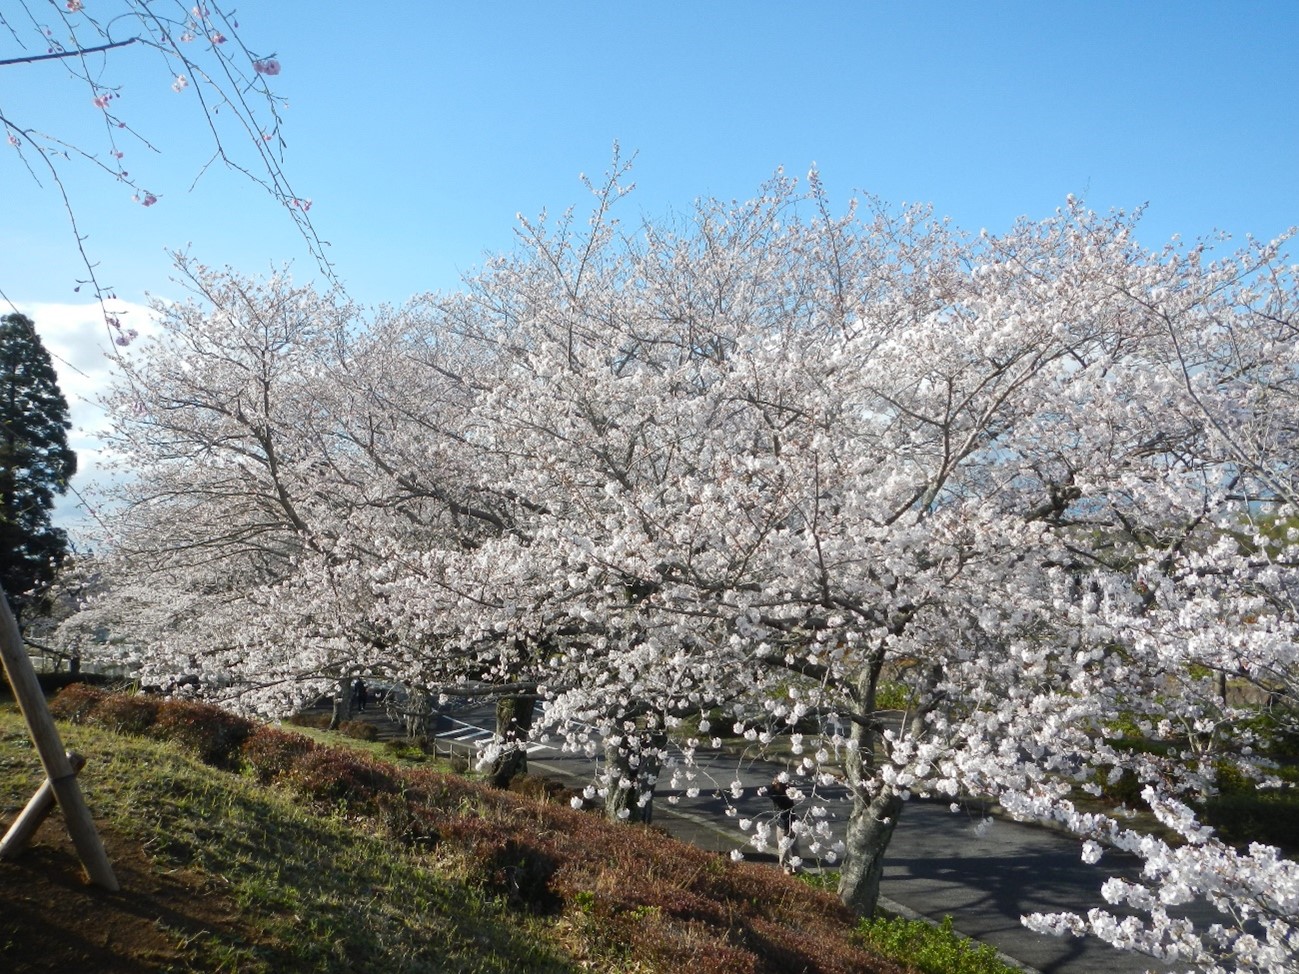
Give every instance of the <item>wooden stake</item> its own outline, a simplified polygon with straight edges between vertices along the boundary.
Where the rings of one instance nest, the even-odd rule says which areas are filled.
[[[0,592],[0,658],[39,755],[48,780],[63,814],[68,832],[89,878],[93,884],[114,892],[120,889],[100,837],[97,832],[73,770],[24,647],[17,624],[6,598]]]
[[[0,860],[14,858],[26,849],[38,828],[53,809],[56,801],[53,787],[48,777],[33,796],[0,842]],[[85,758],[77,752],[66,752],[74,773],[79,773],[86,763]]]

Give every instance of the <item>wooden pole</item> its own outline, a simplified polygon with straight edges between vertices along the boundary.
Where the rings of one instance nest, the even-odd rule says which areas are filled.
[[[39,827],[55,806],[55,797],[52,785],[48,777],[33,796],[0,842],[0,860],[14,858],[25,850]],[[67,756],[74,772],[78,774],[85,764],[85,758],[76,752],[67,752]]]
[[[18,702],[52,789],[63,814],[68,832],[89,878],[93,884],[114,892],[120,889],[100,837],[97,832],[73,770],[23,644],[16,620],[5,597],[0,592],[0,656],[10,685]]]

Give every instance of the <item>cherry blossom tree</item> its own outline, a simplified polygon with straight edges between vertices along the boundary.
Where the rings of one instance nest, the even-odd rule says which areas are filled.
[[[493,492],[489,470],[465,449],[462,416],[475,381],[463,359],[449,375],[438,348],[425,345],[409,314],[391,312],[366,326],[336,293],[323,295],[278,276],[264,283],[180,260],[178,270],[195,297],[187,303],[156,302],[161,336],[125,354],[122,378],[108,405],[116,423],[108,442],[129,472],[102,546],[113,553],[93,566],[116,582],[64,629],[65,639],[83,642],[98,628],[135,634],[115,661],[138,668],[147,684],[170,687],[191,676],[234,706],[270,714],[286,713],[336,683],[337,719],[347,718],[348,684],[360,674],[406,683],[422,695],[491,693],[516,702],[514,737],[525,731],[535,697],[538,632],[526,636],[477,619],[473,593],[489,586],[494,606],[507,595],[512,501]],[[502,780],[513,773],[523,752],[514,748],[500,770]]]
[[[85,642],[87,629],[131,634],[118,662],[138,667],[142,681],[167,686],[186,675],[224,680],[253,668],[252,680],[281,707],[299,700],[325,677],[345,677],[355,668],[362,638],[337,623],[337,613],[275,602],[276,590],[310,569],[318,573],[317,586],[343,600],[350,595],[328,587],[334,522],[318,516],[322,494],[341,504],[347,499],[320,482],[321,468],[346,462],[328,450],[328,369],[356,312],[335,293],[323,295],[280,276],[261,283],[180,261],[180,278],[194,293],[188,302],[154,302],[161,337],[123,353],[119,378],[106,403],[114,423],[106,445],[129,472],[104,504],[106,534],[93,570],[113,581],[94,607],[75,616],[69,631]],[[284,657],[274,666],[254,652],[260,640],[282,636],[291,617],[313,627],[315,638],[308,658]]]
[[[1084,856],[1099,860],[1106,845],[1134,852],[1145,861],[1141,882],[1109,881],[1102,890],[1109,901],[1148,916],[1144,921],[1106,911],[1031,918],[1039,929],[1090,933],[1206,972],[1292,970],[1299,955],[1299,867],[1264,844],[1232,848],[1211,833],[1175,782],[1194,777],[1192,795],[1212,791],[1224,742],[1241,737],[1232,767],[1267,784],[1267,763],[1251,766],[1248,733],[1261,708],[1281,729],[1293,733],[1296,710],[1294,480],[1295,280],[1276,243],[1250,245],[1231,257],[1210,262],[1199,248],[1188,255],[1165,251],[1162,266],[1178,269],[1177,280],[1154,281],[1140,296],[1163,339],[1164,359],[1128,381],[1157,386],[1164,414],[1156,425],[1167,438],[1149,452],[1164,459],[1163,469],[1147,469],[1142,492],[1166,491],[1170,456],[1201,458],[1199,495],[1187,489],[1180,518],[1165,521],[1163,533],[1136,539],[1149,554],[1132,565],[1118,565],[1111,554],[1097,573],[1095,623],[1113,632],[1115,640],[1163,666],[1165,677],[1143,718],[1143,731],[1178,744],[1165,762],[1147,761],[1136,769],[1146,787],[1143,798],[1177,843],[1146,836],[1112,818],[1082,813],[1066,802],[1045,802],[1040,794],[1015,796],[1021,813],[1054,817],[1089,838]],[[1222,922],[1200,928],[1177,915],[1176,908],[1200,897],[1221,910]],[[1252,686],[1258,703],[1252,708],[1229,705],[1229,687],[1238,695]]]
[[[1052,220],[1021,223],[1001,237],[964,237],[920,211],[834,217],[815,183],[805,198],[779,179],[751,205],[704,204],[685,225],[640,227],[623,237],[607,215],[618,185],[602,188],[589,230],[524,225],[524,250],[474,282],[484,344],[505,349],[508,368],[482,406],[482,440],[513,459],[511,490],[538,499],[547,562],[566,561],[549,597],[602,636],[572,643],[547,714],[593,722],[651,772],[638,782],[621,769],[602,786],[649,790],[666,755],[656,734],[694,708],[704,729],[721,718],[758,743],[793,730],[810,796],[834,764],[844,767],[853,797],[845,849],[834,848],[823,817],[810,830],[812,852],[844,860],[840,892],[857,909],[873,909],[888,839],[908,796],[982,794],[1021,810],[1055,808],[1070,822],[1070,790],[1128,770],[1172,808],[1212,791],[1216,758],[1250,764],[1250,742],[1204,672],[1241,674],[1285,695],[1293,657],[1285,563],[1275,539],[1245,527],[1266,511],[1269,525],[1286,519],[1290,423],[1274,411],[1288,388],[1294,307],[1293,280],[1273,247],[1254,247],[1214,265],[1198,249],[1147,254],[1133,243],[1134,217],[1097,217],[1073,202]],[[1113,744],[1115,724],[1131,718],[1169,746],[1160,758]],[[1264,644],[1228,632],[1242,620],[1277,630]],[[833,716],[846,733],[824,733],[816,722]]]
[[[1108,882],[1105,895],[1146,917],[1038,917],[1042,928],[1083,932],[1208,970],[1283,971],[1295,961],[1295,865],[1268,847],[1234,850],[1213,837],[1194,813],[1224,768],[1266,784],[1271,773],[1240,690],[1250,685],[1288,721],[1295,697],[1295,280],[1277,245],[1252,245],[1217,261],[1199,247],[1145,251],[1134,242],[1135,216],[1093,214],[1073,200],[1046,221],[1021,221],[1003,234],[964,235],[922,208],[831,207],[814,172],[805,190],[780,173],[746,204],[701,200],[689,215],[626,228],[617,220],[627,169],[615,160],[587,215],[521,221],[519,247],[489,263],[456,294],[428,296],[370,321],[310,290],[197,274],[207,307],[171,311],[176,335],[142,362],[116,408],[125,456],[144,474],[117,545],[129,570],[168,579],[150,658],[173,673],[203,658],[269,713],[343,672],[379,673],[427,691],[510,697],[496,759],[515,753],[527,731],[605,759],[587,794],[615,817],[647,820],[658,782],[697,788],[696,754],[726,733],[796,753],[789,793],[812,811],[796,825],[805,852],[841,866],[840,895],[862,913],[874,910],[889,839],[910,798],[990,798],[1020,817],[1053,818],[1078,832],[1089,860],[1113,844],[1146,859],[1143,883]],[[1080,800],[1126,774],[1144,788],[1146,805],[1187,840],[1177,848],[1135,833],[1121,816],[1080,811]],[[1166,912],[1194,898],[1221,909],[1222,923],[1201,929]],[[768,821],[745,821],[756,848],[781,841]],[[184,341],[210,349],[178,364]],[[842,774],[847,808],[827,796]]]
[[[349,389],[350,407],[339,414],[338,432],[368,464],[370,527],[363,545],[354,540],[355,563],[375,593],[373,623],[387,631],[382,668],[387,675],[410,686],[416,700],[454,695],[496,697],[499,735],[504,746],[485,756],[495,782],[502,785],[526,766],[526,741],[553,632],[544,615],[531,607],[527,581],[519,577],[520,555],[534,540],[520,516],[530,501],[500,490],[493,458],[470,442],[473,403],[491,388],[496,367],[493,357],[473,354],[453,333],[427,327],[432,318],[422,300],[403,310],[382,313],[354,350],[340,383]]]

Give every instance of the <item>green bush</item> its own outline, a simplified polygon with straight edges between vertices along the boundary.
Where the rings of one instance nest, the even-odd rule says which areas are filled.
[[[1134,772],[1130,769],[1123,769],[1117,780],[1110,782],[1111,767],[1106,767],[1098,770],[1092,777],[1092,781],[1100,787],[1102,799],[1112,804],[1138,809],[1147,809],[1148,805],[1142,797],[1143,786]]]
[[[927,974],[1020,974],[1017,970],[1004,964],[991,946],[975,942],[954,932],[949,915],[937,926],[922,920],[910,920],[899,917],[862,920],[858,927],[859,934],[866,945],[884,955],[902,961]]]
[[[877,684],[875,704],[878,710],[907,710],[915,705],[916,699],[914,690],[903,682],[883,680]]]
[[[1299,854],[1299,793],[1289,790],[1284,792],[1272,791],[1240,791],[1226,792],[1209,799],[1201,805],[1203,819],[1215,829],[1223,840],[1231,844],[1240,845],[1257,842],[1278,847],[1288,856]]]

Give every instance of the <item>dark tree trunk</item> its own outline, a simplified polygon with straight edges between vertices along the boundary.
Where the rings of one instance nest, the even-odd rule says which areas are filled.
[[[843,902],[861,916],[869,917],[873,915],[877,906],[886,851],[903,806],[902,799],[894,794],[881,795],[869,802],[859,797],[855,801],[849,820],[846,837],[847,852],[840,875],[838,894]]]
[[[353,698],[352,679],[347,676],[339,677],[329,726],[329,730],[337,730],[340,725],[352,717],[352,702]]]
[[[846,852],[840,875],[838,894],[846,905],[860,915],[868,917],[873,915],[878,902],[885,854],[903,807],[903,800],[895,794],[883,792],[871,794],[882,785],[876,778],[877,757],[875,751],[880,725],[872,719],[865,721],[854,721],[850,735],[856,746],[852,753],[856,756],[845,762],[846,776],[854,797],[845,837]],[[884,660],[881,653],[859,672],[854,689],[855,700],[864,714],[876,717],[876,691]]]
[[[611,822],[624,821],[651,824],[653,814],[653,798],[657,780],[662,764],[662,750],[667,736],[659,732],[645,735],[635,742],[622,741],[619,745],[606,745],[605,752],[610,779],[605,799],[605,816]],[[630,787],[621,787],[620,782],[628,782]]]
[[[526,747],[534,716],[536,700],[534,696],[506,696],[498,699],[496,709],[496,733],[503,742],[501,753],[492,766],[489,779],[492,786],[499,788],[507,788],[514,777],[527,772],[527,756]]]
[[[407,737],[412,740],[436,735],[439,713],[437,707],[438,696],[411,688],[406,696],[406,704],[402,715]]]

